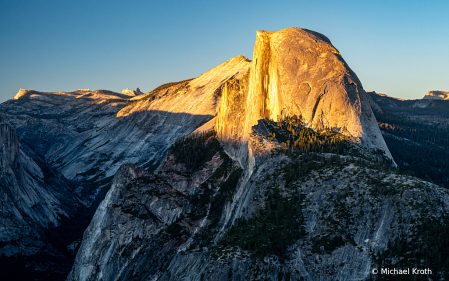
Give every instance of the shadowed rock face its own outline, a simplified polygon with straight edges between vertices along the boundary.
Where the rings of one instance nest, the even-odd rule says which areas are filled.
[[[352,137],[366,147],[373,149],[383,149],[391,159],[390,154],[383,139],[363,88],[356,75],[349,67],[327,37],[318,33],[304,29],[296,28],[289,28],[276,32],[258,31],[251,68],[247,74],[240,80],[228,81],[223,91],[217,122],[217,129],[222,140],[227,143],[227,148],[234,157],[241,159],[247,154],[246,145],[251,128],[259,119],[268,118],[276,121],[281,118],[296,115],[301,117],[308,126],[318,130],[328,127]]]
[[[123,163],[136,163],[152,171],[162,162],[170,145],[180,137],[185,136],[212,119],[216,114],[220,99],[221,90],[227,80],[240,77],[249,70],[250,63],[245,57],[239,56],[229,60],[194,79],[163,85],[149,93],[141,94],[139,89],[119,93],[103,90],[91,91],[87,89],[70,92],[54,92],[48,93],[21,89],[14,98],[0,105],[2,116],[16,129],[19,139],[41,156],[68,179],[82,184],[77,185],[76,192],[86,204],[96,206],[103,198],[115,173]]]
[[[0,272],[2,272],[2,280],[61,280],[64,276],[63,270],[68,271],[71,261],[56,248],[60,245],[52,238],[57,236],[46,236],[47,231],[59,227],[63,219],[74,216],[82,206],[75,194],[68,181],[58,172],[45,163],[42,158],[24,144],[20,143],[15,130],[7,123],[0,121]],[[72,234],[68,232],[67,236],[69,241]],[[42,279],[34,279],[38,276]]]
[[[58,173],[49,167],[30,149],[24,145],[20,145],[16,132],[9,124],[0,122],[0,191],[1,203],[12,201],[14,211],[9,210],[3,206],[1,211],[13,214],[25,222],[31,225],[45,228],[58,226],[58,219],[62,216],[68,216],[74,213],[78,207],[79,203],[67,181]],[[0,241],[4,242],[10,239],[6,233],[12,229],[6,228],[0,236]],[[4,226],[2,221],[0,224],[0,228]],[[1,254],[4,249],[0,249]]]

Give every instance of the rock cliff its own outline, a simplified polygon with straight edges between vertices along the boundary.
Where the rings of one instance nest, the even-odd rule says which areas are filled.
[[[251,127],[257,124],[258,120],[268,118],[275,121],[280,120],[288,116],[299,116],[309,127],[319,130],[330,128],[352,137],[366,147],[373,149],[382,149],[390,159],[390,154],[381,134],[361,83],[354,72],[348,66],[338,51],[324,35],[309,30],[297,28],[288,28],[277,32],[258,31],[251,67],[247,74],[241,79],[235,79],[226,83],[222,93],[222,98],[217,119],[217,129],[220,139],[227,145],[227,150],[234,157],[243,161],[247,153],[247,144]]]
[[[373,277],[371,270],[382,265],[426,267],[424,259],[409,259],[411,253],[421,258],[422,249],[431,248],[433,243],[426,239],[427,233],[422,229],[428,229],[436,242],[445,235],[431,228],[440,223],[446,225],[446,214],[449,210],[449,193],[438,186],[417,179],[392,172],[390,165],[383,165],[366,149],[363,154],[338,155],[333,153],[292,152],[282,148],[277,140],[267,136],[267,132],[274,128],[279,137],[284,130],[271,121],[262,121],[254,128],[249,143],[255,159],[254,171],[250,174],[240,169],[238,163],[232,161],[221,148],[211,145],[215,141],[207,135],[194,136],[177,142],[155,176],[134,165],[123,165],[114,179],[114,184],[97,211],[87,231],[68,280],[335,280],[368,280]],[[189,160],[179,152],[196,150],[199,144],[208,152],[204,158],[196,156],[202,164],[194,171],[185,163]],[[399,244],[417,240],[412,249]]]
[[[133,270],[143,271],[138,268],[147,263],[148,259],[147,254],[160,258],[160,262],[147,266],[157,268],[159,264],[164,264],[169,256],[173,254],[174,245],[164,245],[165,237],[161,231],[165,225],[171,223],[178,218],[183,208],[186,204],[186,199],[176,194],[175,190],[171,187],[161,178],[147,172],[138,166],[125,164],[117,172],[112,186],[105,199],[98,208],[96,213],[84,235],[82,246],[79,251],[72,271],[67,280],[97,280],[101,274],[102,280],[119,280],[133,277]]]
[[[38,225],[45,228],[57,226],[59,217],[64,216],[68,216],[75,211],[78,201],[67,181],[59,174],[42,163],[38,157],[29,148],[20,146],[16,133],[12,127],[6,123],[1,122],[0,125],[0,147],[1,173],[0,182],[5,198],[12,200],[22,216],[33,226]]]
[[[73,190],[71,184],[58,172],[49,166],[32,150],[24,144],[20,144],[15,130],[8,124],[0,121],[0,257],[0,269],[3,280],[24,280],[38,276],[45,278],[61,278],[59,270],[70,265],[70,260],[61,254],[57,246],[46,234],[47,230],[60,226],[62,220],[75,215],[83,207]],[[73,242],[67,234],[68,243]]]

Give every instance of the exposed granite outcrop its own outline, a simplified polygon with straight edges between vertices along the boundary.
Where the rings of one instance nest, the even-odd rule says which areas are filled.
[[[361,83],[354,72],[348,66],[338,51],[324,35],[309,30],[297,28],[288,28],[276,32],[258,31],[251,67],[248,73],[239,80],[233,80],[226,83],[223,89],[222,99],[219,110],[216,128],[221,140],[225,143],[227,151],[234,157],[244,163],[247,152],[247,144],[251,128],[260,119],[268,118],[275,121],[293,115],[300,116],[309,127],[320,130],[327,127],[352,137],[366,147],[372,149],[382,149],[390,159],[390,153],[384,141]]]
[[[440,100],[449,100],[449,92],[445,91],[429,91],[423,98],[423,99]]]
[[[117,174],[112,188],[98,210],[84,238],[69,280],[296,280],[366,280],[371,277],[371,271],[376,265],[376,253],[383,253],[397,237],[410,241],[426,217],[440,221],[449,210],[449,195],[447,191],[437,186],[409,176],[398,175],[364,159],[327,153],[289,155],[272,149],[280,147],[278,142],[265,138],[262,124],[258,124],[250,138],[250,145],[254,159],[253,172],[244,171],[231,194],[227,196],[218,216],[219,221],[214,220],[214,199],[225,191],[210,178],[198,187],[190,185],[194,192],[186,192],[184,185],[175,184],[183,192],[192,195],[188,198],[174,191],[168,182],[179,183],[178,177],[187,170],[170,154],[161,167],[160,175],[150,175],[133,165],[124,165]],[[268,232],[278,227],[285,232],[292,231],[292,227],[304,228],[298,239],[284,235],[282,240],[271,241],[274,245],[285,244],[282,256],[275,254],[258,255],[257,247],[265,247],[270,241],[258,229],[249,230],[243,226],[251,220],[262,229],[269,226]],[[280,219],[273,221],[267,226],[266,213],[275,195],[283,202],[277,210]],[[246,236],[261,243],[252,250],[243,249],[233,239]],[[162,198],[167,201],[157,210],[178,216],[178,219],[163,219],[154,208],[144,207]],[[284,175],[299,163],[301,176],[293,181],[287,181]],[[300,214],[300,224],[282,214],[288,207]],[[211,198],[203,196],[208,189],[215,190]],[[204,167],[212,167],[217,160],[211,160]],[[205,209],[200,217],[193,209]],[[211,177],[220,167],[210,170]],[[282,226],[285,220],[293,223]]]
[[[134,89],[136,90],[130,90],[129,88],[122,90],[122,94],[125,95],[132,97],[138,96],[144,94],[139,88]]]
[[[198,185],[206,182],[223,162],[217,154],[208,162],[203,169],[191,175],[188,179],[180,175],[186,171],[182,164],[175,161],[171,153],[162,165],[158,175],[148,173],[139,166],[132,164],[123,164],[114,177],[113,184],[105,198],[98,208],[94,217],[84,235],[83,241],[68,280],[108,280],[151,279],[161,275],[172,259],[180,250],[189,246],[192,241],[188,238],[199,229],[204,223],[203,217],[199,220],[189,218],[189,214],[197,214],[197,206],[202,210],[206,206],[191,204],[193,195],[198,196]],[[217,179],[212,182],[218,184],[224,179]],[[209,187],[201,187],[202,192]]]

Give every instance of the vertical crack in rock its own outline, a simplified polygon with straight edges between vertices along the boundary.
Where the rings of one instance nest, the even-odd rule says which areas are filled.
[[[345,62],[338,51],[324,35],[304,29],[296,28],[288,28],[276,32],[258,31],[251,66],[246,78],[238,80],[231,80],[227,82],[224,88],[217,119],[217,131],[220,139],[225,145],[226,151],[243,166],[247,163],[248,147],[248,141],[252,126],[256,125],[258,120],[266,118],[276,121],[287,116],[301,116],[313,129],[320,130],[325,126],[335,129],[359,142],[364,146],[371,149],[382,149],[390,159],[391,155],[383,139],[365,93],[356,75]]]

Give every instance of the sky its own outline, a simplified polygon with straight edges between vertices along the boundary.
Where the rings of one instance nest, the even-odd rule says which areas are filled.
[[[328,37],[361,81],[365,90],[378,92],[405,99],[420,99],[430,90],[449,90],[449,1],[382,1],[272,1],[113,1],[44,1],[10,1],[0,0],[0,102],[10,99],[22,88],[43,91],[73,91],[79,89],[104,89],[120,92],[126,88],[134,89],[138,87],[144,92],[148,92],[162,84],[196,77],[235,56],[242,55],[252,59],[257,30],[275,31],[289,27],[301,27],[322,33]]]

